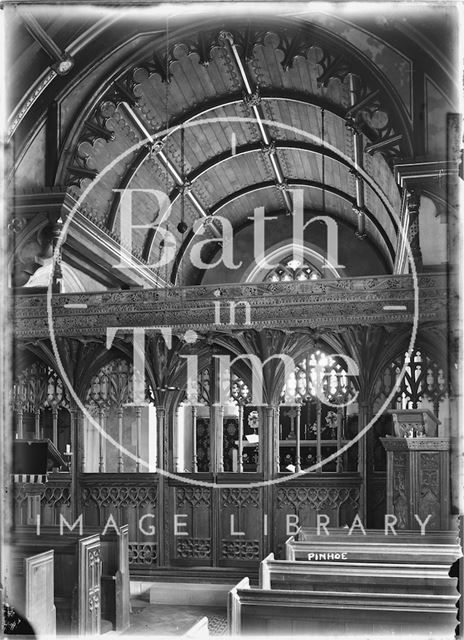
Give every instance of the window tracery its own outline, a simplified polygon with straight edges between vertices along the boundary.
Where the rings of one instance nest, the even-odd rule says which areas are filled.
[[[281,261],[278,266],[273,269],[265,276],[264,281],[267,282],[280,282],[303,281],[316,280],[322,278],[321,272],[307,261],[300,261],[290,256]]]

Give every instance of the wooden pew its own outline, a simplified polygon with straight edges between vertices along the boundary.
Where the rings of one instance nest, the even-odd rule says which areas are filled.
[[[50,550],[33,555],[24,555],[15,550],[12,554],[11,573],[11,583],[8,588],[9,600],[13,607],[24,616],[33,627],[37,638],[56,636],[56,611],[54,603],[54,551]]]
[[[101,627],[101,591],[100,587],[101,567],[100,535],[80,536],[74,532],[66,531],[61,536],[54,526],[45,531],[42,527],[41,535],[37,536],[33,529],[23,527],[17,529],[15,533],[17,541],[15,546],[22,554],[34,554],[52,549],[54,550],[54,600],[56,608],[57,626],[58,633],[71,633],[81,635],[99,635]]]
[[[346,530],[329,531],[329,535],[322,534],[318,535],[312,530],[301,529],[298,533],[287,540],[285,544],[285,555],[287,560],[319,560],[370,563],[415,564],[437,564],[450,566],[461,554],[460,548],[455,532],[435,532],[422,537],[418,531],[401,532],[397,536],[391,535],[385,536],[384,531],[368,531],[366,536],[358,533],[349,536]]]
[[[418,565],[374,563],[318,562],[275,560],[272,553],[260,563],[260,588],[265,589],[294,590],[318,590],[348,592],[420,593],[433,593],[456,595],[457,580],[448,576],[449,567],[441,565]]]
[[[330,591],[296,591],[272,589],[250,589],[249,578],[245,578],[228,593],[228,615],[229,631],[231,635],[257,635],[287,636],[299,635],[319,637],[326,635],[351,635],[357,637],[364,635],[399,634],[404,635],[411,634],[427,638],[431,634],[453,635],[456,624],[456,596],[438,594],[354,593]]]
[[[101,580],[101,615],[102,619],[110,621],[115,631],[124,632],[129,628],[130,600],[129,554],[128,545],[128,525],[121,525],[119,529],[119,534],[113,529],[109,529],[105,535],[100,535],[102,571]],[[85,533],[90,534],[91,530],[86,528]]]

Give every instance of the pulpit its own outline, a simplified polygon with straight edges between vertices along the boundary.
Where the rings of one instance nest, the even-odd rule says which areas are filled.
[[[27,504],[27,510],[24,524],[35,525],[40,511],[41,499],[47,479],[47,473],[53,469],[67,467],[66,463],[57,449],[49,439],[37,440],[31,440],[15,439],[13,443],[13,479],[17,487],[21,486],[26,496]]]
[[[395,515],[397,519],[396,529],[420,530],[419,520],[424,523],[429,518],[425,526],[425,532],[449,529],[449,455],[450,443],[448,439],[435,437],[403,437],[390,437],[380,438],[387,453],[387,514]]]

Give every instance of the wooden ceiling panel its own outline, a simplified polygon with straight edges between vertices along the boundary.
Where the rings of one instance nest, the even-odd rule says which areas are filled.
[[[255,208],[260,207],[264,207],[266,213],[276,212],[282,209],[282,204],[278,199],[278,193],[276,187],[272,186],[267,188],[252,192],[244,196],[239,197],[218,211],[218,214],[226,217],[232,221],[235,225],[245,224],[248,216],[252,216]]]

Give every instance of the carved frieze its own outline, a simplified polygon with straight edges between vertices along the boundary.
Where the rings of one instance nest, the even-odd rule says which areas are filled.
[[[278,509],[284,509],[290,506],[297,510],[304,506],[308,506],[317,511],[324,509],[331,510],[338,510],[342,504],[349,503],[357,513],[359,505],[359,499],[360,495],[359,488],[355,487],[348,488],[346,487],[279,487],[276,493]]]
[[[345,278],[333,280],[283,283],[263,283],[257,286],[243,285],[224,286],[220,288],[221,297],[228,301],[240,300],[250,303],[251,326],[261,327],[300,326],[325,327],[364,323],[375,324],[412,323],[414,318],[414,288],[411,276],[379,276],[370,278]],[[54,295],[52,301],[54,331],[56,335],[106,335],[107,327],[122,327],[168,325],[175,330],[215,328],[215,308],[218,287],[172,288],[166,289]],[[47,308],[46,295],[17,296],[14,302],[16,337],[39,337],[48,335]],[[446,318],[447,299],[446,276],[436,275],[419,277],[420,298],[419,311],[422,321],[439,321]],[[384,307],[400,304],[402,308],[395,311],[385,310]],[[71,305],[86,305],[80,309],[65,307]]]
[[[124,486],[114,486],[100,486],[84,487],[82,493],[83,502],[84,506],[88,506],[92,502],[96,503],[99,507],[106,507],[110,506],[119,507],[143,507],[149,505],[156,509],[157,499],[157,487],[135,486],[130,487]]]

